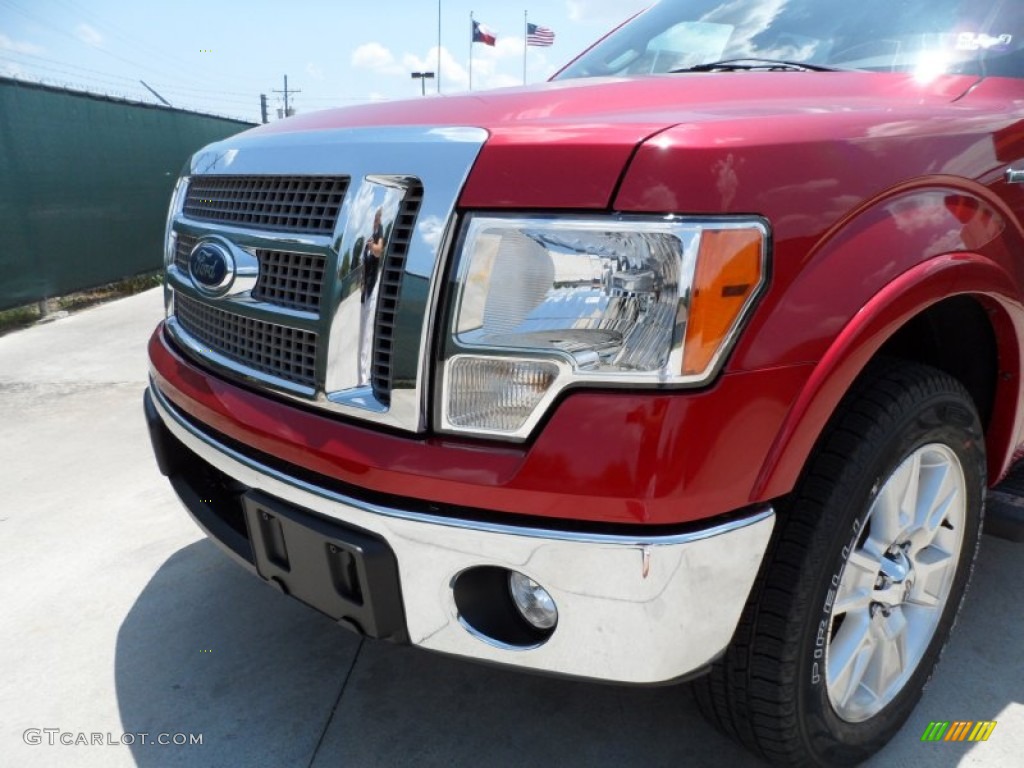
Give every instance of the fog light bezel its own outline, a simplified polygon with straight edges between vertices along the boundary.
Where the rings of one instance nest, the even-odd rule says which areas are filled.
[[[528,651],[541,647],[551,638],[558,626],[557,622],[549,629],[538,629],[525,618],[514,601],[509,585],[509,579],[514,569],[492,565],[477,565],[461,571],[451,579],[451,593],[458,622],[472,636],[492,647],[512,651]]]

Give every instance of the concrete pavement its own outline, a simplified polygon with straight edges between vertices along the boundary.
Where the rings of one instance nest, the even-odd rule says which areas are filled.
[[[229,561],[192,524],[152,462],[141,404],[146,375],[145,341],[162,314],[161,292],[155,290],[0,338],[0,764],[14,766],[428,766],[432,765],[709,766],[759,764],[700,720],[686,686],[638,690],[534,677],[360,639],[267,587]],[[1024,744],[1024,548],[985,536],[972,589],[952,642],[916,714],[873,766],[1017,765]],[[929,720],[998,720],[990,741],[979,744],[921,744],[920,737]],[[202,744],[107,743],[144,732],[151,743],[161,734],[202,735]]]

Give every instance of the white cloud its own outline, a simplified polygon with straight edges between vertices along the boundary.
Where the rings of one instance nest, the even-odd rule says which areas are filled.
[[[494,73],[486,78],[483,87],[488,88],[519,87],[523,85],[521,74],[517,76],[501,73]]]
[[[351,63],[354,68],[363,69],[389,74],[398,74],[403,70],[397,65],[394,54],[385,46],[377,42],[370,42],[359,46],[352,52]]]
[[[636,13],[649,7],[654,4],[654,0],[566,0],[568,15],[571,21],[578,22],[599,23],[606,26],[624,21]]]
[[[306,73],[315,79],[320,81],[324,80],[324,74],[322,69],[313,62],[308,62],[305,69]]]
[[[496,46],[473,45],[473,89],[477,90],[522,85],[522,61],[524,41],[522,36],[499,37]],[[408,81],[407,97],[420,94],[420,84],[409,80],[409,73],[416,71],[436,72],[438,68],[438,46],[433,46],[421,54],[406,51],[398,57],[380,43],[369,43],[357,48],[352,57],[352,66],[402,78]],[[440,51],[441,90],[445,93],[454,93],[467,90],[469,86],[468,60],[463,56],[457,58],[448,48],[441,46]],[[541,72],[550,68],[543,53],[531,48],[528,60],[531,72]],[[426,83],[426,91],[428,95],[437,88],[436,81]],[[537,74],[533,74],[531,80],[543,79]]]
[[[10,51],[14,53],[33,54],[39,54],[45,51],[43,48],[26,41],[17,41],[10,38],[3,34],[0,34],[0,50]]]
[[[417,225],[417,230],[424,241],[432,250],[436,250],[439,246],[444,232],[445,226],[443,221],[437,216],[430,215],[422,218]]]
[[[498,39],[495,47],[485,47],[486,52],[492,54],[495,58],[522,57],[523,53],[524,41],[523,37],[509,36]]]
[[[79,40],[93,47],[101,47],[103,43],[103,36],[93,27],[86,23],[81,23],[75,28],[75,33]]]
[[[468,71],[451,53],[448,49],[441,46],[441,69],[442,91],[447,92],[455,90],[463,90],[468,87]],[[408,77],[408,73],[412,71],[436,71],[438,63],[438,48],[434,45],[423,58],[411,53],[404,53],[402,61],[403,67],[399,70]]]

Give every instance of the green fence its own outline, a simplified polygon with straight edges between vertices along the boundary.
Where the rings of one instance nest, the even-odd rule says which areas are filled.
[[[189,155],[204,145],[251,127],[249,123],[119,100],[0,78],[0,310],[80,290],[161,267],[162,237],[168,201],[176,179]]]

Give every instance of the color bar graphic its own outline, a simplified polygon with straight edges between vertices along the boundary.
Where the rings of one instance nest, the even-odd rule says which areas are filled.
[[[988,740],[997,724],[997,721],[931,721],[920,738],[924,742],[949,741],[960,742],[964,741],[979,742]]]

